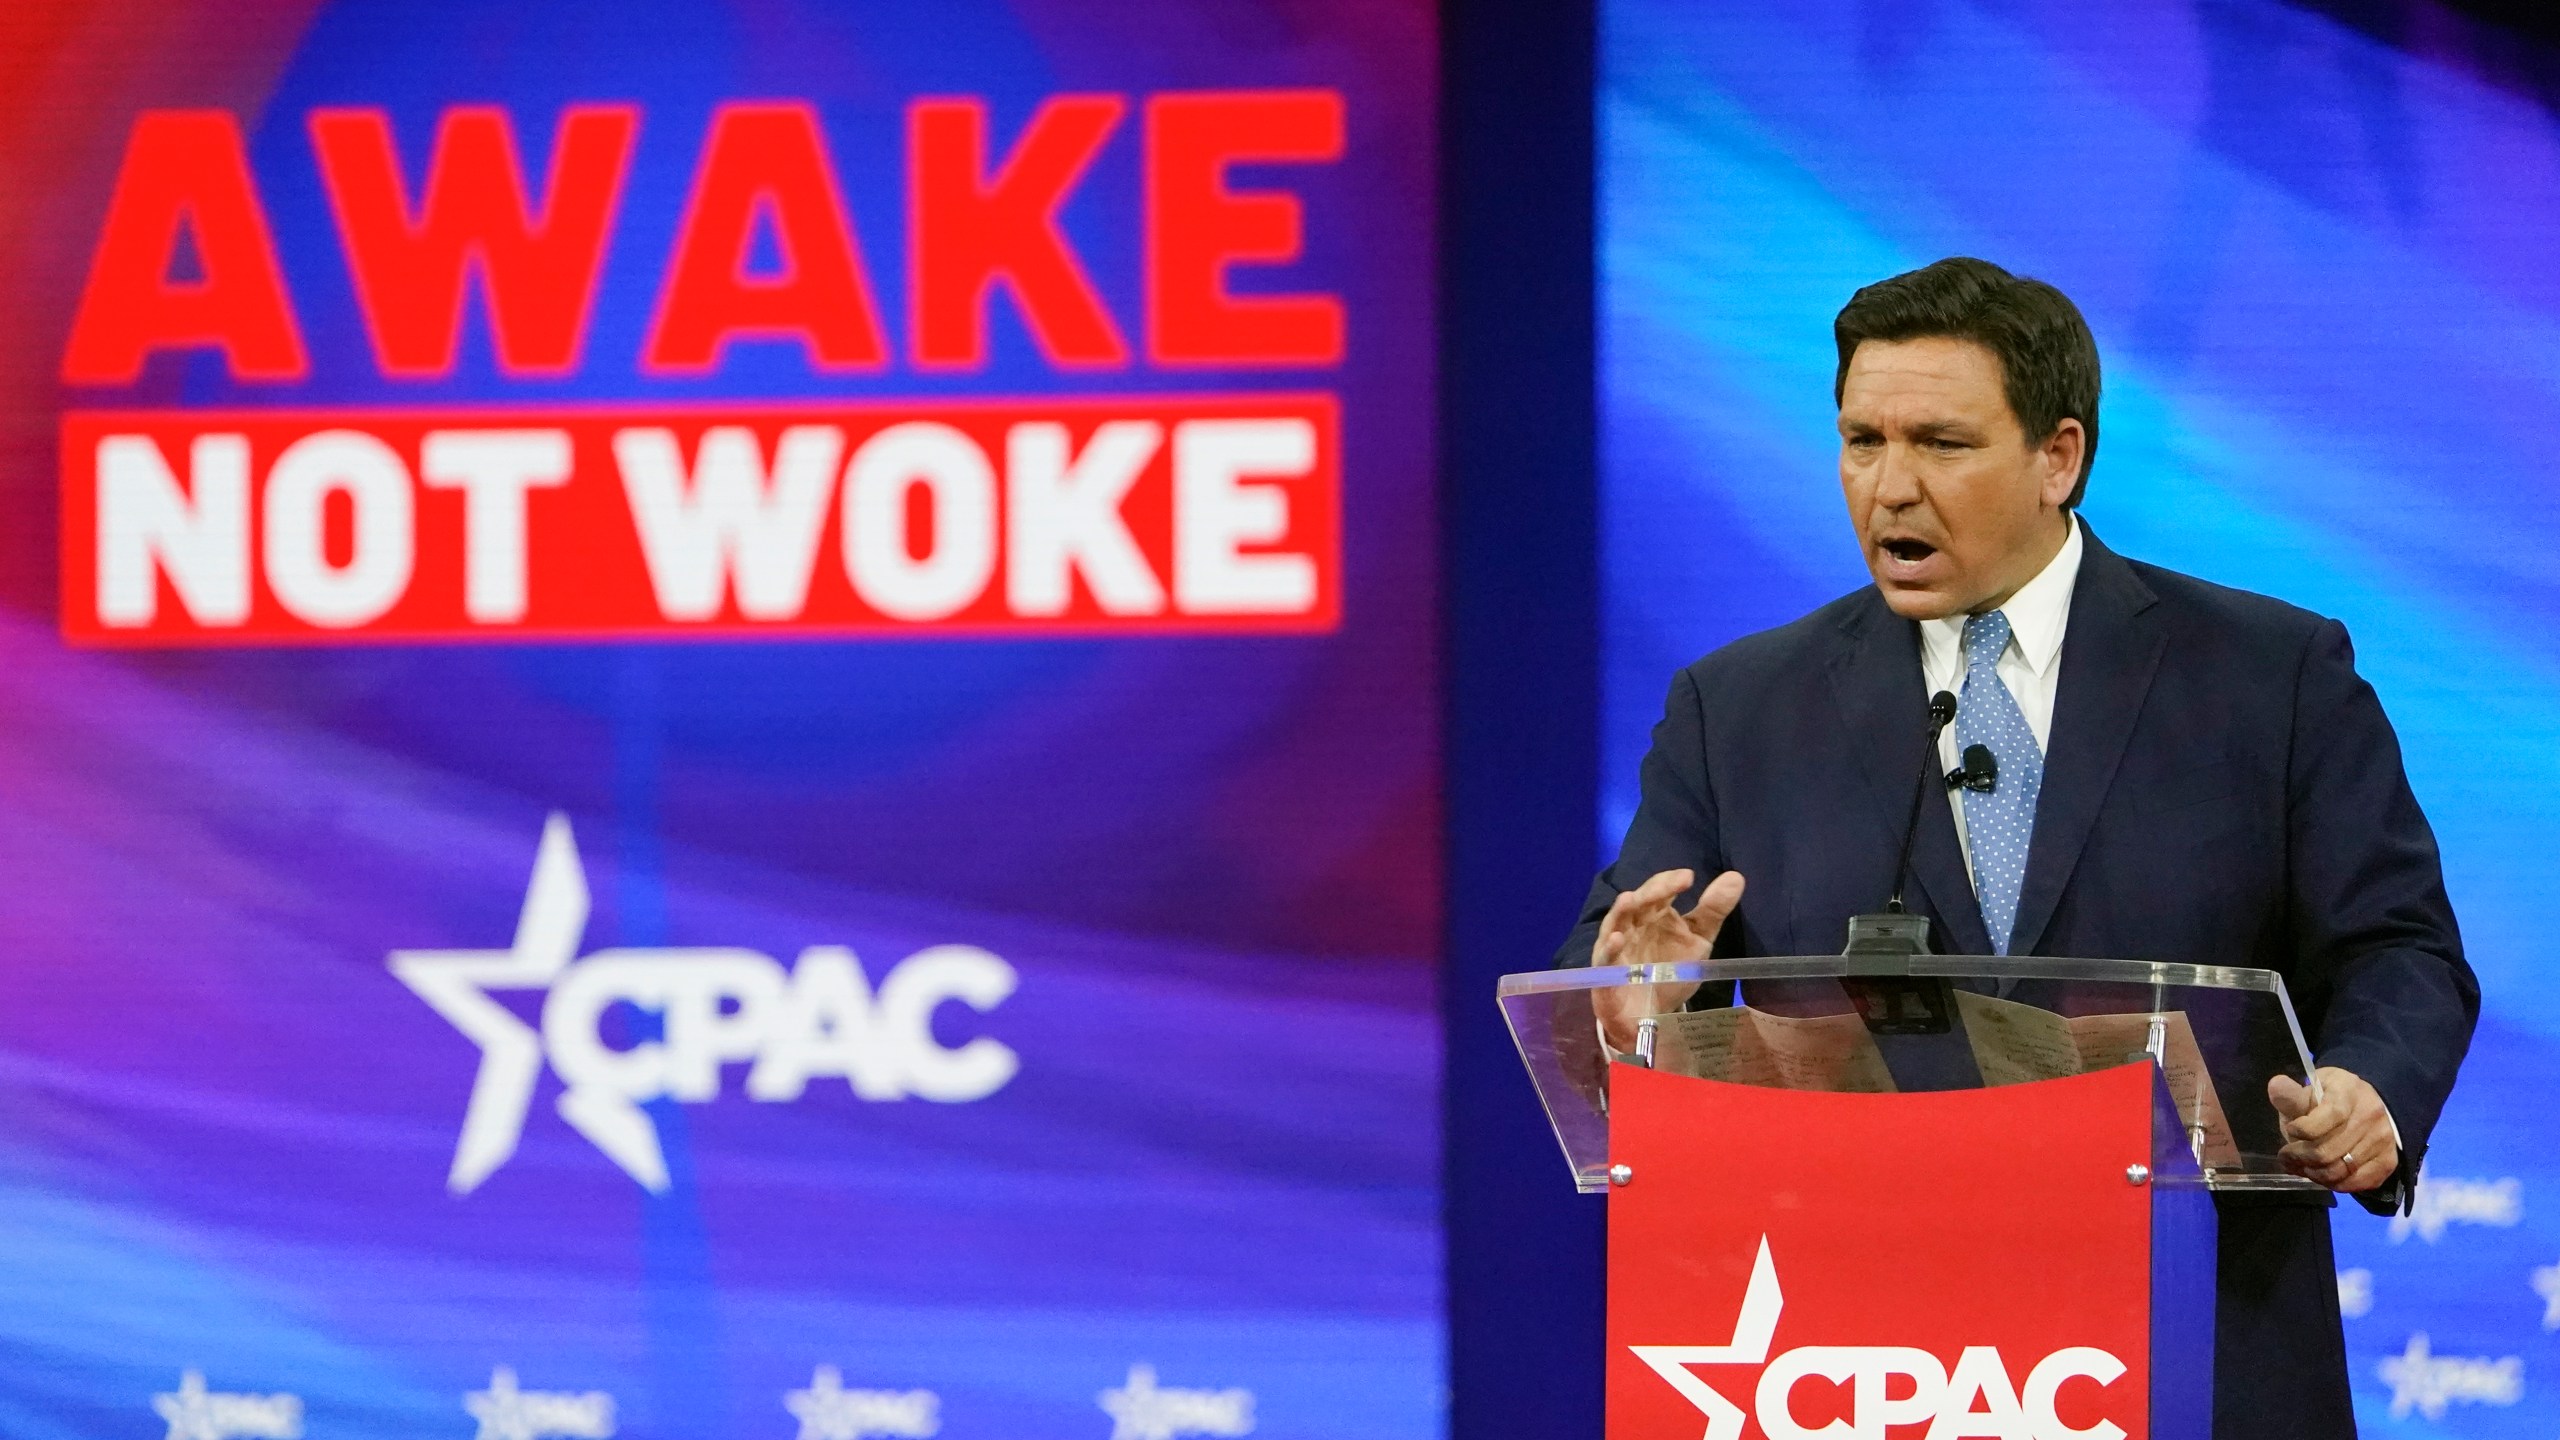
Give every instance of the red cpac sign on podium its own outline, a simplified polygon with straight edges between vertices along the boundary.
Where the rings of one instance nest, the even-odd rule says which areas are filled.
[[[2150,1190],[2127,1182],[2126,1164],[2149,1156],[2147,1065],[1998,1090],[1880,1096],[1819,1094],[1736,1086],[1620,1066],[1612,1068],[1612,1155],[1634,1174],[1610,1193],[1607,1436],[1623,1440],[2142,1440],[2149,1406]],[[2123,1115],[2122,1124],[2055,1125],[2063,1113]],[[2086,1104],[2112,1088],[2122,1103]]]
[[[1343,97],[1313,90],[1051,95],[1008,137],[975,96],[918,97],[904,108],[903,295],[884,295],[870,261],[880,218],[854,215],[820,116],[807,102],[737,100],[712,112],[664,255],[645,258],[647,322],[632,353],[599,356],[589,341],[645,116],[632,104],[574,104],[558,115],[546,160],[520,154],[514,117],[498,106],[449,107],[420,165],[404,166],[387,114],[357,107],[309,111],[302,127],[344,274],[290,280],[267,215],[269,180],[252,171],[239,122],[223,111],[147,111],[132,128],[61,364],[80,401],[62,419],[64,634],[87,644],[181,644],[766,632],[1323,630],[1339,620],[1339,423],[1330,391],[1192,390],[1184,374],[1304,376],[1342,363],[1349,324],[1339,295],[1288,281],[1304,247],[1304,205],[1287,178],[1344,156]],[[990,309],[1008,305],[1038,363],[1062,378],[1154,372],[1168,393],[902,401],[871,379],[860,402],[648,399],[717,373],[739,345],[788,346],[814,376],[967,375],[990,365]],[[352,303],[379,392],[454,378],[469,325],[481,324],[504,405],[296,407],[293,389],[315,378],[306,306]],[[1117,314],[1060,220],[1098,156],[1132,145],[1138,173],[1134,301]],[[119,406],[114,392],[146,384],[159,357],[190,352],[219,361],[233,397],[222,409]],[[627,398],[562,402],[558,380],[627,375]]]

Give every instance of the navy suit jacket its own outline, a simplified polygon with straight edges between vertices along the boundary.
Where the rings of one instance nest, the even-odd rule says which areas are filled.
[[[2406,780],[2396,738],[2338,623],[2288,604],[2124,559],[2085,532],[2012,952],[2261,967],[2283,974],[2318,1063],[2343,1067],[2375,1084],[2404,1140],[2401,1172],[2369,1207],[2405,1197],[2466,1048],[2479,1006],[2429,828]],[[1586,964],[1597,927],[1615,897],[1662,870],[1741,871],[1747,891],[1716,945],[1719,955],[1836,954],[1851,915],[1878,909],[1888,893],[1927,721],[1918,629],[1868,587],[1788,625],[1732,642],[1678,673],[1641,771],[1641,800],[1615,863],[1601,873],[1559,964]],[[2252,1262],[2225,1207],[2221,1351],[2302,1325],[2339,1333],[2325,1222],[2313,1242],[2300,1223],[2326,1213],[2300,1206],[2266,1243],[2296,1248],[2245,1315],[2232,1313],[2233,1265]],[[1932,917],[1933,943],[1942,954],[1991,952],[1943,787],[1927,786],[1908,905]],[[2300,1413],[2276,1416],[2238,1392],[2257,1383],[2221,1363],[2218,1410],[2247,1404],[2260,1434],[2344,1434]],[[2320,1404],[2345,1403],[2342,1351]],[[2300,1359],[2327,1371],[2328,1354]]]

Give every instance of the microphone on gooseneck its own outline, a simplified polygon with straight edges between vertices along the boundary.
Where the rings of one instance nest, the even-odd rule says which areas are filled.
[[[1929,953],[1929,918],[1907,913],[1903,899],[1913,846],[1928,788],[1942,777],[1938,764],[1938,736],[1956,715],[1958,702],[1953,692],[1941,690],[1929,698],[1923,754],[1895,866],[1891,894],[1882,911],[1850,917],[1847,954],[1910,955]]]

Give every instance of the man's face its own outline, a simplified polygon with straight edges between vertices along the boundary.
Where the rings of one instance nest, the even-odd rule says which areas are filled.
[[[2006,399],[1999,360],[1988,348],[1964,339],[1929,337],[1897,342],[1863,341],[1852,354],[1838,413],[1842,489],[1868,565],[1889,607],[1913,620],[1939,618],[1994,609],[2049,563],[2068,533],[2063,509],[2076,479],[2085,438],[2079,421],[2066,419],[2044,443],[2031,446]]]

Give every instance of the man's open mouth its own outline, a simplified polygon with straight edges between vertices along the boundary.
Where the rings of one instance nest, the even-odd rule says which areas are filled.
[[[1910,539],[1889,539],[1882,542],[1882,548],[1894,557],[1907,563],[1917,563],[1935,553],[1935,547],[1924,542]]]

